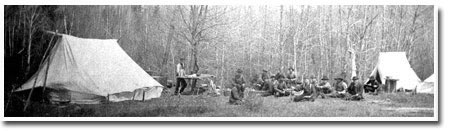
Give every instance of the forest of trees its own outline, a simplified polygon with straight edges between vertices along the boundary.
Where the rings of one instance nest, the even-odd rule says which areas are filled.
[[[349,80],[352,75],[352,71],[362,78],[366,79],[375,66],[379,52],[396,51],[406,52],[409,61],[413,69],[422,80],[434,73],[434,7],[410,5],[342,6],[335,5],[329,6],[290,5],[272,6],[217,6],[207,5],[161,6],[156,5],[134,6],[115,5],[111,6],[5,6],[5,40],[4,44],[5,56],[5,84],[21,84],[32,75],[37,68],[50,42],[52,37],[42,31],[53,31],[85,38],[112,39],[118,39],[121,46],[143,69],[155,75],[167,76],[172,80],[175,76],[175,65],[181,56],[187,59],[187,71],[212,74],[218,76],[216,80],[219,85],[226,84],[237,69],[242,69],[248,80],[261,73],[261,69],[268,69],[271,73],[284,72],[290,67],[295,68],[299,76],[308,77],[312,75],[333,77],[344,72]]]

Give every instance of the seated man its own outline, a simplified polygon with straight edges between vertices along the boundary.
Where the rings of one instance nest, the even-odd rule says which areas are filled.
[[[244,97],[244,92],[245,88],[242,86],[236,86],[232,88],[229,100],[229,104],[235,105],[239,105],[243,103],[244,99],[243,101]]]
[[[347,84],[342,80],[345,80],[341,77],[337,77],[336,79],[335,77],[336,82],[335,87],[332,91],[332,92],[329,96],[329,97],[336,98],[344,98],[346,94],[347,86]]]
[[[274,96],[276,97],[289,96],[290,94],[290,92],[286,90],[288,89],[287,84],[286,84],[284,75],[280,74],[277,74],[277,79],[274,83],[273,92],[274,92]]]
[[[358,101],[364,99],[363,94],[363,86],[358,80],[359,78],[355,76],[352,79],[352,81],[349,86],[347,90],[348,95],[347,95],[345,99],[348,100]]]
[[[253,87],[255,90],[262,90],[262,86],[264,83],[264,82],[260,76],[257,76],[256,80],[254,80]]]
[[[323,76],[323,77],[317,87],[318,96],[323,97],[321,98],[325,98],[327,97],[326,94],[330,94],[332,92],[332,88],[330,83],[327,81],[329,80],[327,76]]]
[[[289,71],[286,76],[287,76],[287,78],[286,83],[288,87],[292,87],[295,86],[296,82],[296,75],[293,68],[291,67],[287,70]]]
[[[374,76],[370,76],[369,80],[364,86],[364,90],[365,92],[374,93],[372,94],[376,95],[378,94],[379,86],[380,88],[380,84],[377,80],[376,81]]]
[[[279,83],[278,82],[276,78],[278,78],[278,76],[271,75],[269,79],[266,79],[266,81],[264,85],[266,86],[265,93],[261,95],[264,97],[272,95],[276,94],[275,93],[275,89],[274,91],[275,84]]]
[[[211,94],[220,95],[220,94],[217,89],[217,87],[214,82],[215,77],[210,77],[212,78],[207,78],[207,79],[209,82],[209,89]]]
[[[261,89],[262,90],[266,91],[269,90],[271,83],[272,82],[268,72],[267,70],[263,69],[263,73],[261,74],[261,78],[262,82]]]
[[[294,102],[309,101],[314,102],[316,97],[317,97],[317,94],[315,85],[311,84],[312,83],[308,80],[310,79],[305,79],[303,85],[298,88],[294,90],[297,91],[303,91],[303,94],[299,95],[300,96],[295,96],[293,100]]]
[[[244,96],[245,86],[244,88],[244,83],[245,83],[243,74],[241,69],[238,69],[236,74],[232,81],[232,85],[233,87],[231,91],[230,100],[229,98],[229,103],[235,105],[242,104]]]

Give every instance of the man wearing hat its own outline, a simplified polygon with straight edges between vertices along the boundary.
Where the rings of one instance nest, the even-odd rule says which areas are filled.
[[[344,81],[343,77],[339,76],[335,78],[336,82],[335,87],[333,90],[333,92],[330,96],[330,97],[339,98],[344,98],[345,96],[346,91],[348,86],[347,85]]]
[[[244,86],[245,82],[244,77],[242,73],[243,72],[240,68],[239,70],[238,68],[237,73],[235,76],[232,80],[232,85],[233,87],[231,91],[230,100],[229,98],[229,103],[235,105],[241,104],[243,101],[245,88]]]
[[[305,78],[304,83],[303,85],[298,88],[294,90],[297,91],[303,91],[303,94],[299,95],[300,96],[295,96],[293,100],[294,102],[309,101],[314,102],[317,96],[317,93],[315,85],[312,84],[309,79]]]
[[[184,77],[186,75],[185,70],[185,66],[184,62],[185,60],[184,58],[180,58],[180,62],[176,65],[176,86],[175,93],[173,94],[177,95],[178,95],[178,94],[183,92],[187,85],[186,81],[185,80],[185,79],[179,77]],[[180,88],[181,85],[181,90]]]
[[[280,82],[278,81],[280,77],[281,74],[277,73],[276,75],[271,74],[269,80],[268,78],[265,84],[266,87],[264,88],[267,88],[263,90],[266,92],[261,95],[261,96],[266,97],[266,96],[270,96],[276,94],[275,90],[275,86],[276,88]]]
[[[270,87],[269,88],[271,81],[271,79],[267,70],[265,69],[263,69],[263,73],[261,74],[261,78],[263,81],[262,86],[261,84],[262,90],[267,91]]]
[[[370,76],[369,79],[369,80],[364,86],[364,88],[365,92],[374,93],[374,95],[377,95],[378,93],[378,89],[380,88],[378,88],[380,85],[378,81],[374,79],[376,78],[374,76]]]
[[[318,96],[323,97],[321,98],[326,98],[326,94],[330,94],[332,92],[331,85],[328,81],[330,79],[326,76],[323,76],[320,83],[318,84],[317,88]]]
[[[286,81],[288,86],[291,87],[295,85],[296,83],[296,76],[294,70],[295,72],[294,68],[290,67],[288,70],[288,72],[286,76],[287,76],[287,81]]]
[[[277,79],[275,83],[274,81],[274,96],[276,97],[289,96],[290,94],[291,93],[287,91],[288,88],[286,82],[285,83],[286,79],[285,76],[279,73],[277,75]]]
[[[347,90],[348,94],[348,98],[347,96],[346,100],[360,100],[364,99],[363,96],[363,85],[357,80],[360,79],[356,76],[354,76],[353,78],[352,76],[352,81],[349,86]]]
[[[233,79],[232,80],[232,86],[235,87],[241,87],[241,86],[243,87],[245,83],[244,75],[242,73],[244,72],[240,69],[239,69],[235,72],[237,73]]]

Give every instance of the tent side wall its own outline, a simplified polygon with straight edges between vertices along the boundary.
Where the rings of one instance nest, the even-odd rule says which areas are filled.
[[[419,93],[434,94],[434,86],[435,86],[433,82],[424,82],[420,84],[417,86],[416,92]]]
[[[435,90],[435,83],[436,79],[435,74],[433,74],[430,76],[417,86],[417,90],[416,88],[417,93],[422,93],[433,94],[435,93],[434,88]]]
[[[46,81],[45,87],[55,89],[65,89],[71,91],[65,94],[73,101],[80,101],[93,99],[98,97],[85,97],[89,94],[106,97],[111,94],[125,92],[132,92],[138,89],[148,89],[146,99],[156,98],[160,96],[163,86],[145,72],[137,63],[133,61],[119,45],[115,39],[104,40],[96,39],[85,39],[67,35],[62,35],[52,50],[48,61],[41,66],[37,72],[24,84],[17,91],[21,91],[30,89],[34,87],[44,86],[44,81]],[[63,98],[62,94],[54,93],[55,98]]]
[[[372,72],[371,75],[375,76],[380,79],[381,84],[386,84],[386,79],[388,76],[393,79],[397,79],[396,89],[402,88],[412,90],[416,88],[416,87],[420,82],[421,81],[414,71],[411,67],[406,57],[406,53],[404,52],[380,52],[379,54],[378,61],[377,65]]]

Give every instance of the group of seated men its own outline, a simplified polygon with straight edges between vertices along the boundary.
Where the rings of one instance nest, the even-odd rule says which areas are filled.
[[[296,102],[309,101],[313,102],[319,97],[323,99],[330,98],[341,98],[347,100],[354,100],[358,101],[364,99],[363,94],[365,92],[377,94],[380,85],[372,75],[369,80],[366,84],[362,84],[356,76],[352,77],[352,80],[350,84],[347,84],[342,77],[337,77],[333,79],[337,81],[333,85],[329,83],[329,78],[326,76],[322,76],[319,83],[314,75],[308,78],[304,78],[303,81],[298,80],[296,76],[293,68],[289,68],[287,73],[284,75],[280,73],[270,76],[267,70],[264,70],[259,79],[256,83],[254,88],[265,92],[261,96],[269,96],[273,95],[275,97],[293,96],[292,101]],[[240,104],[243,100],[244,96],[245,84],[244,75],[242,74],[242,70],[238,69],[237,73],[232,80],[232,87],[229,103],[232,104]]]

